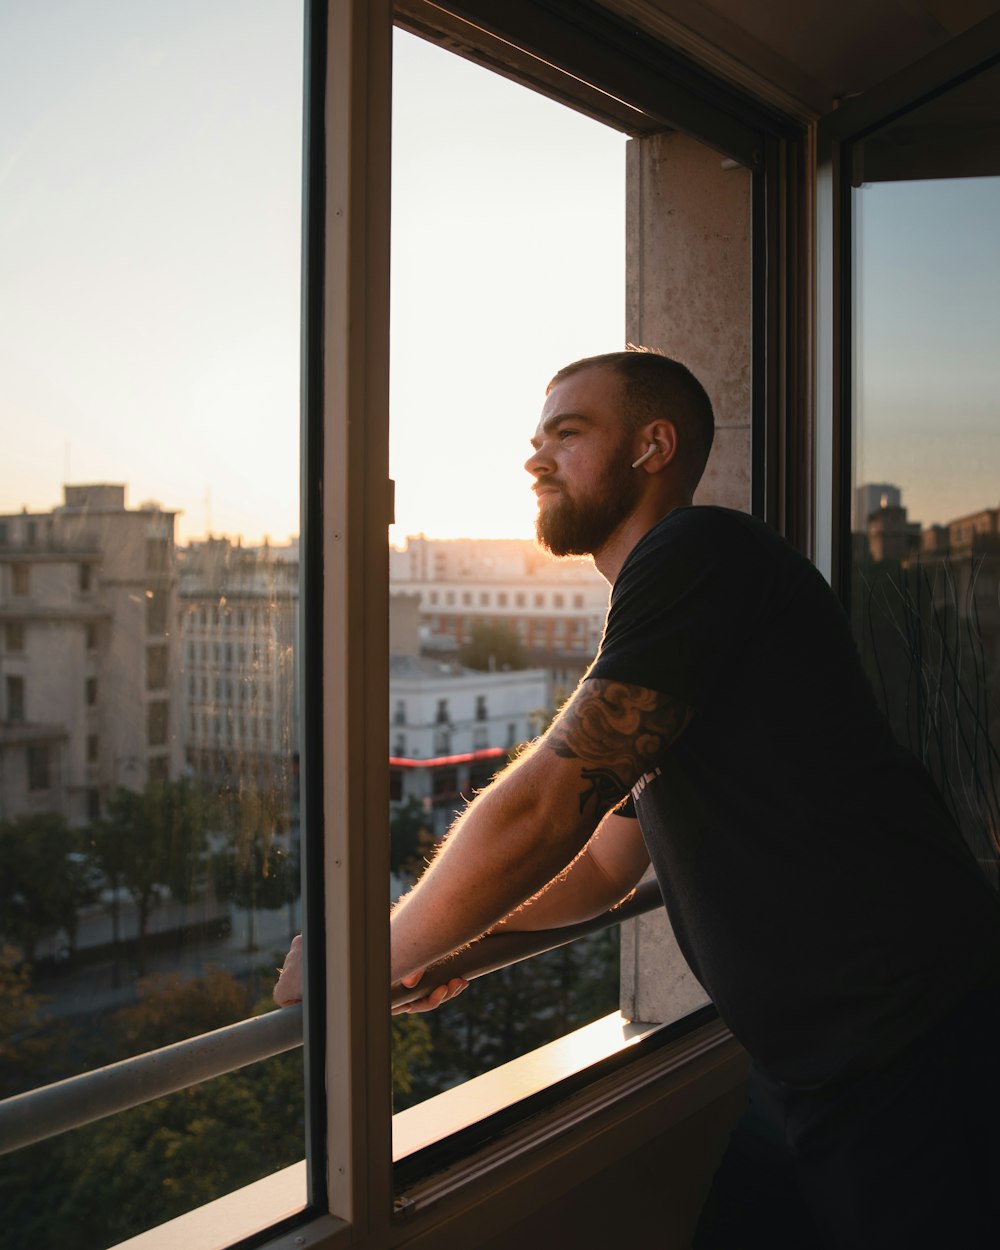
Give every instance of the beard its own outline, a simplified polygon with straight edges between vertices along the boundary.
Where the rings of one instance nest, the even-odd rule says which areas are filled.
[[[560,487],[561,494],[557,500],[548,504],[536,517],[536,533],[539,544],[555,556],[591,555],[600,550],[631,511],[635,503],[635,481],[624,442],[608,466],[600,486],[587,497],[572,498]]]

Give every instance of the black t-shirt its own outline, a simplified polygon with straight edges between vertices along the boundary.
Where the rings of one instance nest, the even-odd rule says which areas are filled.
[[[613,589],[604,638],[588,675],[650,688],[686,701],[696,713],[681,736],[633,790],[635,806],[678,942],[691,967],[762,1071],[789,1083],[811,1085],[878,1062],[916,1036],[977,985],[1000,977],[1000,901],[980,871],[925,770],[894,742],[862,670],[845,615],[829,587],[811,564],[757,519],[715,507],[675,509],[630,552]]]

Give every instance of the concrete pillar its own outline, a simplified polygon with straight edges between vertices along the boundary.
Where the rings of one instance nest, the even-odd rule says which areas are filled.
[[[627,341],[659,350],[685,363],[706,387],[716,413],[716,435],[711,457],[694,502],[750,510],[751,499],[751,174],[693,139],[675,132],[630,141],[627,159]],[[657,912],[622,925],[621,974],[621,1010],[632,1020],[671,1022],[708,1001],[682,957],[664,913]]]

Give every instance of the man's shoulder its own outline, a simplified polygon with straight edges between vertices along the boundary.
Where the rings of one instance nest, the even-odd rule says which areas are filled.
[[[733,561],[780,559],[784,553],[793,554],[792,550],[779,535],[758,518],[743,512],[713,505],[690,505],[674,509],[652,527],[636,544],[623,567],[623,572],[631,567],[635,572],[642,566],[668,557],[705,568],[707,562],[716,565]]]

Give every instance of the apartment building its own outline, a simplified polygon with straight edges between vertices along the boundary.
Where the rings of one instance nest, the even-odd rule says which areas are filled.
[[[555,559],[529,540],[432,539],[409,536],[403,548],[390,550],[390,582],[394,591],[403,589],[419,597],[422,645],[426,651],[453,653],[469,640],[476,623],[503,624],[517,635],[534,667],[545,669],[549,675],[551,700],[559,703],[574,687],[596,653],[607,608],[609,587],[589,559]]]
[[[513,671],[473,671],[452,660],[419,655],[420,597],[416,594],[396,594],[390,600],[390,638],[389,689],[390,753],[389,766],[390,800],[394,805],[416,798],[426,808],[435,836],[444,835],[455,811],[492,777],[518,745],[540,733],[548,719],[549,678],[545,670],[536,668]]]
[[[127,508],[123,484],[65,485],[63,503],[47,512],[0,515],[0,701],[0,815],[45,811],[58,812],[77,825],[94,818],[116,786],[133,789],[178,776],[183,760],[178,722],[177,589],[174,555],[174,513],[154,503]]]
[[[237,787],[243,782],[262,789],[289,783],[298,749],[296,643],[299,607],[298,545],[247,547],[222,537],[191,544],[179,552],[180,673],[185,761],[194,776],[214,787]]]

